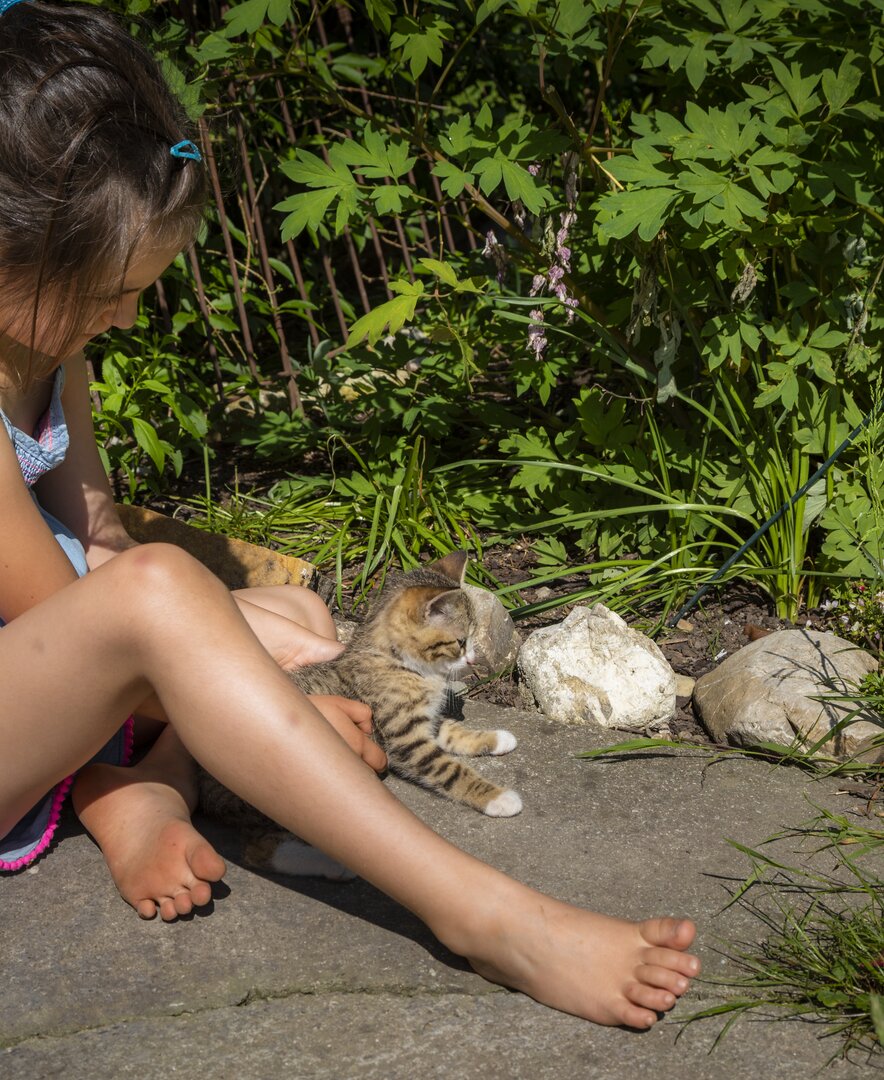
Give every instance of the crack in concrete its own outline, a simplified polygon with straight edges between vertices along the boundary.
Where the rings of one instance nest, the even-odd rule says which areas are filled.
[[[278,1001],[301,997],[319,997],[327,995],[377,997],[385,995],[406,999],[424,997],[428,998],[449,996],[460,999],[479,998],[508,993],[504,988],[491,985],[483,993],[471,993],[449,988],[409,988],[386,986],[354,989],[345,985],[323,984],[322,986],[275,989],[250,988],[241,998],[190,1008],[183,1007],[139,1015],[128,1016],[78,1028],[62,1029],[50,1032],[36,1032],[12,1038],[0,1038],[0,1051],[6,1051],[30,1042],[67,1039],[92,1032],[108,1031],[120,1026],[144,1021],[148,1022],[198,1016],[231,1008],[240,1008],[264,1001]]]

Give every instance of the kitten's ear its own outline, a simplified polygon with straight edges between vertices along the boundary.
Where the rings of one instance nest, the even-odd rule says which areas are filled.
[[[464,578],[467,561],[467,554],[459,549],[428,565],[427,569],[440,573],[462,585]]]
[[[462,603],[463,594],[453,589],[440,592],[427,602],[425,609],[426,619],[431,622],[436,621],[444,622],[453,617],[458,609],[458,604]]]

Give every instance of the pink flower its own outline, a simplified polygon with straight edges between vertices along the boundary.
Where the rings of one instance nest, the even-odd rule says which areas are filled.
[[[531,288],[528,295],[532,297],[539,295],[545,287],[546,283],[546,279],[544,275],[538,274],[539,275],[534,275]]]
[[[532,323],[528,328],[527,343],[529,351],[533,352],[536,360],[540,361],[548,343],[546,337],[543,313],[541,309],[531,309],[530,316]]]

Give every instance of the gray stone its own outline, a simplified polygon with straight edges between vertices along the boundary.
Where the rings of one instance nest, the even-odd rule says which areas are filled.
[[[545,715],[559,722],[572,724],[597,723],[604,727],[646,732],[667,723],[675,715],[676,681],[675,674],[657,645],[600,603],[591,607],[576,607],[561,623],[534,631],[523,644],[518,657],[519,670],[537,705]]]
[[[94,843],[67,817],[54,848],[30,871],[0,877],[0,930],[4,975],[0,1028],[0,1075],[5,1080],[108,1080],[202,1075],[233,1080],[452,1080],[560,1080],[561,1076],[584,1080],[711,1080],[753,1077],[781,1080],[824,1074],[827,1080],[858,1080],[869,1075],[868,1063],[823,1065],[839,1050],[835,1039],[821,1039],[819,1024],[742,1022],[712,1051],[722,1019],[681,1026],[663,1022],[647,1033],[598,1028],[486,983],[435,941],[412,915],[360,880],[342,884],[251,873],[236,862],[238,839],[228,829],[208,829],[230,867],[212,908],[173,924],[140,921],[117,895]],[[690,750],[668,758],[631,756],[609,761],[583,761],[575,755],[611,741],[607,731],[540,723],[537,714],[467,702],[469,724],[512,729],[520,741],[513,755],[482,760],[482,770],[502,783],[515,783],[526,799],[517,819],[488,819],[396,779],[389,786],[408,806],[461,848],[549,894],[623,918],[670,912],[696,918],[704,976],[674,1011],[676,1021],[736,993],[718,978],[738,973],[721,942],[755,941],[768,932],[747,907],[725,905],[724,882],[741,882],[752,866],[725,838],[754,846],[789,823],[807,820],[808,800],[834,813],[845,813],[851,800],[835,793],[842,784],[735,756],[708,770],[708,756]],[[822,872],[831,871],[831,852],[795,851],[794,841],[783,837],[765,848],[774,859]]]
[[[513,667],[523,639],[515,627],[512,619],[500,600],[489,591],[475,586],[463,585],[462,587],[469,597],[473,607],[478,628],[474,643],[478,656],[477,666],[489,674],[497,674]]]
[[[794,629],[775,632],[750,643],[726,659],[718,668],[698,679],[692,700],[703,723],[713,738],[740,746],[772,741],[789,747],[797,741],[808,747],[824,737],[853,710],[850,704],[819,699],[849,693],[865,675],[876,670],[878,662],[866,651],[831,633]],[[847,758],[866,744],[882,727],[860,718],[827,740],[818,753],[830,757]]]

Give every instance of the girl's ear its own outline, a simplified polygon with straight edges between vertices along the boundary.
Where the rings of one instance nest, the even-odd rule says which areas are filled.
[[[427,569],[440,573],[461,585],[463,584],[467,560],[467,556],[465,552],[457,550],[428,565]]]

